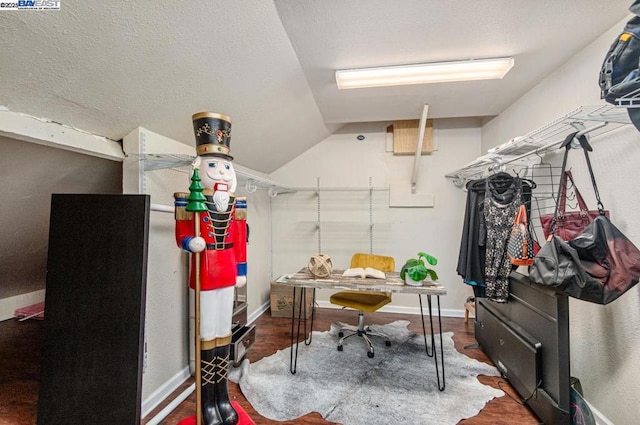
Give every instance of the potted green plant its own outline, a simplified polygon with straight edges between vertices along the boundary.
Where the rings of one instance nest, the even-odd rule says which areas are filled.
[[[438,281],[438,276],[435,270],[428,268],[427,265],[433,266],[437,265],[437,258],[423,252],[419,252],[416,258],[411,258],[407,260],[401,269],[400,274],[401,279],[408,285],[415,286],[422,286],[424,280],[428,277],[434,281]]]

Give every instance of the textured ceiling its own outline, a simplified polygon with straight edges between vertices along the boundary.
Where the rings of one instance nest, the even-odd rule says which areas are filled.
[[[191,114],[201,111],[221,112],[233,117],[232,152],[238,163],[268,174],[317,143],[345,123],[419,118],[423,103],[430,104],[430,117],[495,116],[557,67],[627,15],[630,0],[579,0],[545,1],[486,0],[480,1],[400,0],[322,0],[262,0],[187,2],[170,0],[147,2],[94,2],[62,0],[60,11],[0,12],[0,105],[14,111],[41,117],[118,140],[139,125],[192,146]],[[337,91],[333,77],[334,69],[513,55],[517,64],[503,80]]]
[[[276,0],[276,5],[285,28],[293,45],[325,122],[336,123],[398,119],[418,119],[424,103],[430,104],[429,113],[431,118],[498,115],[542,79],[628,14],[629,0],[495,0],[469,1],[407,0],[401,1],[375,0],[343,1],[339,0],[303,1]],[[337,90],[333,71],[338,69],[511,56],[515,58],[515,67],[501,80],[418,85],[384,88]],[[594,89],[597,87],[598,70],[594,70]]]

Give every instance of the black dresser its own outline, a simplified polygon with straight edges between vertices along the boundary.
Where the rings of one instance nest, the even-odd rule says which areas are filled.
[[[542,421],[546,424],[561,425],[570,424],[570,379],[569,318],[568,297],[531,282],[526,276],[513,272],[510,277],[510,295],[507,303],[497,303],[484,298],[476,298],[475,336],[483,350]]]

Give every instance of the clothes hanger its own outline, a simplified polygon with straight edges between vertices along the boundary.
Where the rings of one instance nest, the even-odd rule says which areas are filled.
[[[571,180],[567,182],[566,195],[566,204],[569,210],[576,211],[574,210],[579,210],[579,206],[577,200],[576,187]],[[574,203],[569,203],[572,202]]]
[[[530,189],[536,189],[537,185],[535,181],[532,180],[527,178],[524,178],[520,180],[532,188]]]
[[[504,171],[500,171],[486,178],[492,182],[501,182],[506,181],[510,182],[513,181],[514,177],[510,174]]]
[[[532,190],[536,188],[538,186],[537,185],[534,180],[527,178],[526,177],[529,172],[529,166],[525,166],[519,170],[514,172],[519,179],[523,182],[521,183],[527,184]],[[520,176],[522,172],[522,177],[520,177]]]
[[[513,182],[516,177],[504,171],[500,171],[486,178],[486,187],[493,193],[497,195],[502,195],[509,191],[509,190],[513,189]]]
[[[485,184],[485,179],[479,179],[475,180],[472,180],[468,182],[466,186],[467,190],[475,192],[485,192],[486,182]]]
[[[536,168],[540,168],[540,169],[544,168],[548,170],[548,174],[551,186],[551,192],[554,193],[553,173],[551,164],[544,161],[543,156],[535,149],[535,155],[539,157],[541,161],[536,165],[531,166],[531,179],[535,181],[535,172]],[[544,173],[541,174],[544,176]]]

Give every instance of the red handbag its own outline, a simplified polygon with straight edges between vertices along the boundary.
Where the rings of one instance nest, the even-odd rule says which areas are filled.
[[[555,235],[566,241],[572,240],[577,236],[597,217],[601,215],[600,210],[589,210],[583,198],[574,182],[571,171],[565,171],[561,179],[559,191],[559,201],[557,209],[557,216],[555,224]],[[566,211],[566,197],[567,185],[569,180],[571,181],[578,205],[579,211]],[[552,232],[552,227],[555,213],[541,215],[540,218],[545,239],[547,239]],[[604,211],[604,215],[609,219],[609,211]]]
[[[592,168],[588,153],[593,150],[584,135],[577,136],[579,132],[575,132],[568,135],[560,147],[565,149],[562,167],[561,179],[556,201],[556,207],[554,213],[542,215],[540,217],[544,235],[546,240],[550,240],[550,235],[555,235],[564,241],[568,241],[572,240],[583,232],[585,228],[599,216],[602,215],[609,218],[609,212],[605,210],[601,201]],[[597,202],[598,210],[588,210],[585,202],[574,183],[571,172],[566,170],[566,166],[571,143],[575,139],[578,141],[584,153],[589,173]],[[580,211],[566,212],[566,201],[567,181],[571,179]]]

